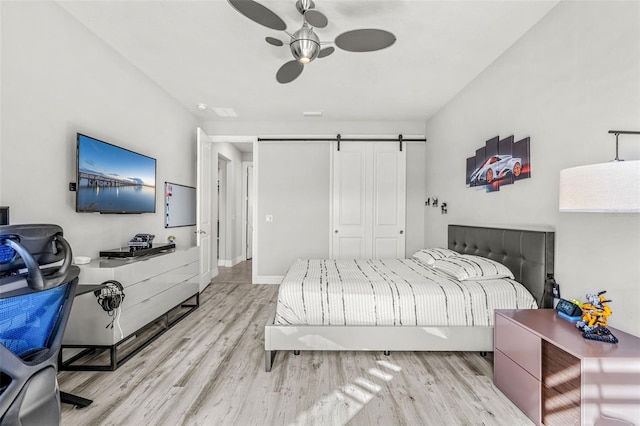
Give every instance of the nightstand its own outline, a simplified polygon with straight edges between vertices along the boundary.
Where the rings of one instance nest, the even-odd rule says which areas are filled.
[[[608,419],[617,419],[636,424],[640,423],[640,338],[610,327],[611,332],[618,338],[619,344],[613,344],[584,339],[575,324],[559,317],[554,309],[534,309],[530,310],[496,310],[494,334],[494,384],[536,424],[555,425],[581,424],[585,425],[606,424]]]

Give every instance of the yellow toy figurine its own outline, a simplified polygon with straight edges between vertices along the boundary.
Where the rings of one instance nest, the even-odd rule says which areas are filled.
[[[616,344],[618,340],[611,333],[608,328],[608,318],[612,315],[612,311],[606,304],[612,301],[606,299],[603,295],[607,291],[602,291],[596,294],[586,294],[587,301],[582,304],[583,315],[582,320],[577,322],[576,326],[583,331],[583,337],[589,339],[602,341]]]

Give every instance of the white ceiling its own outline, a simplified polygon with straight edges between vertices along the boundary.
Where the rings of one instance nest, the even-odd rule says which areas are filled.
[[[337,49],[331,56],[317,60],[306,66],[301,76],[290,84],[279,84],[274,77],[278,68],[292,58],[287,47],[275,47],[264,42],[266,35],[286,40],[286,34],[261,26],[238,13],[225,0],[113,1],[82,0],[78,1],[58,1],[64,8],[192,112],[207,122],[293,122],[307,120],[425,122],[543,17],[559,1],[525,0],[498,1],[354,0],[315,0],[316,7],[329,18],[329,26],[316,30],[322,41],[331,41],[342,32],[363,28],[385,29],[395,34],[397,42],[389,48],[375,52],[353,53]],[[260,0],[286,21],[289,32],[294,32],[302,23],[293,0]],[[214,113],[213,107],[234,108],[237,118],[221,118]],[[302,111],[323,111],[322,118],[304,118]],[[202,113],[196,107],[201,102],[211,107]]]

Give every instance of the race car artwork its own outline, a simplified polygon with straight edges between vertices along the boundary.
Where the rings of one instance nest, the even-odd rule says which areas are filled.
[[[468,187],[482,188],[489,192],[499,191],[501,186],[513,184],[519,180],[531,178],[530,147],[530,138],[526,137],[516,141],[513,135],[502,138],[496,136],[486,141],[484,145],[476,149],[475,155],[466,159],[466,171],[465,182]]]
[[[522,160],[509,155],[495,155],[488,158],[481,167],[478,168],[471,174],[470,181],[471,186],[490,184],[496,180],[499,180],[510,174],[516,177],[520,176],[522,169]]]

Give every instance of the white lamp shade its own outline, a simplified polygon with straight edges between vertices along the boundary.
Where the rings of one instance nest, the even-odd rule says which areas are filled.
[[[640,213],[640,161],[613,161],[611,162],[577,167],[561,170],[560,174],[559,195],[559,210],[563,212],[606,212],[629,213]]]

